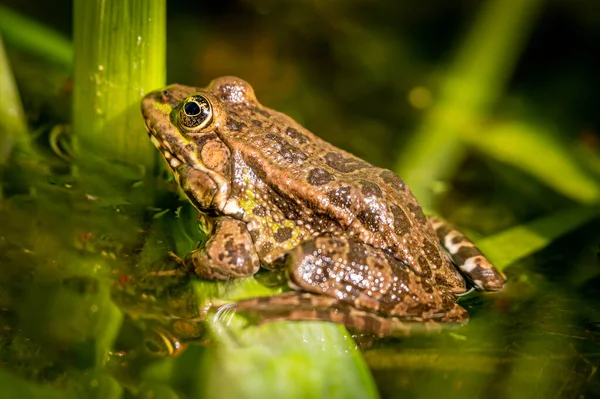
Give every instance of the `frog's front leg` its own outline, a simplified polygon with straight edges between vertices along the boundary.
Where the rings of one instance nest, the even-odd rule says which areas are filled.
[[[200,277],[206,279],[217,279],[224,280],[245,277],[255,274],[260,269],[260,262],[251,237],[244,223],[230,217],[225,216],[216,218],[211,235],[205,245],[190,252],[183,260],[184,265]]]
[[[414,322],[435,321],[453,323],[465,323],[468,319],[468,313],[455,302],[456,298],[450,291],[434,286],[430,282],[414,273],[410,268],[386,252],[358,241],[343,237],[333,237],[323,236],[304,243],[293,250],[286,259],[286,265],[290,277],[289,286],[294,289],[332,297],[357,309],[389,317],[395,317],[401,320]]]
[[[471,240],[449,223],[437,217],[429,217],[429,220],[435,230],[438,237],[442,245],[450,254],[454,263],[474,285],[478,290],[493,291],[497,291],[503,288],[506,279],[504,275],[492,265]]]

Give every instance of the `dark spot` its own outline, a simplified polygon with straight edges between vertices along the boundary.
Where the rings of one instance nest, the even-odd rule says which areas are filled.
[[[456,236],[452,239],[452,244],[456,244],[460,243],[464,241],[467,241],[466,237],[461,234]]]
[[[292,232],[293,232],[292,228],[288,227],[281,227],[273,234],[275,241],[280,242],[278,243],[284,242],[292,238]]]
[[[226,126],[231,130],[235,131],[239,131],[247,127],[244,123],[231,118],[228,118],[227,121]]]
[[[298,204],[298,203],[286,196],[282,195],[280,191],[273,189],[267,191],[267,195],[271,200],[272,204],[283,213],[286,218],[292,220],[297,220],[300,216],[303,210]]]
[[[333,205],[338,207],[345,208],[349,208],[352,203],[352,198],[350,194],[352,189],[349,187],[343,187],[338,189],[330,190],[327,194],[327,196]]]
[[[362,265],[366,265],[367,261],[367,253],[365,249],[365,246],[355,241],[349,241],[349,248],[347,257],[349,262],[354,262],[358,266]]]
[[[427,219],[423,212],[421,207],[419,204],[415,203],[408,203],[408,207],[410,210],[415,216],[418,222],[422,225],[426,225],[427,223]]]
[[[442,223],[442,224],[438,226],[435,230],[439,240],[443,242],[443,241],[447,235],[451,232],[455,230],[452,226],[446,223]]]
[[[163,103],[167,103],[171,100],[172,96],[172,91],[167,89],[168,90],[163,90],[160,95],[160,98]]]
[[[366,197],[374,196],[375,197],[381,198],[382,196],[382,192],[380,187],[376,184],[367,180],[360,180],[359,184],[360,183],[362,187],[361,193]]]
[[[374,212],[370,209],[364,209],[359,212],[357,216],[362,225],[372,232],[379,232],[380,223],[379,216]]]
[[[259,205],[256,205],[253,209],[252,211],[254,215],[255,215],[262,218],[263,217],[266,215],[266,210],[263,206]]]
[[[260,121],[255,119],[251,119],[251,120],[254,125],[258,127],[262,127],[263,123]]]
[[[303,296],[299,298],[299,304],[300,306],[304,306],[306,308],[310,308],[314,307],[313,298],[310,296]]]
[[[443,261],[440,255],[440,253],[437,247],[429,240],[425,239],[423,249],[426,255],[428,260],[437,268],[441,267],[443,263]]]
[[[344,158],[340,153],[334,152],[330,152],[325,155],[325,160],[328,166],[340,172],[345,173],[349,173],[370,166],[365,162],[353,157]]]
[[[326,231],[341,232],[342,230],[340,225],[335,221],[329,217],[323,214],[315,214],[312,219],[310,223],[314,230],[322,232]]]
[[[437,286],[442,287],[446,287],[448,286],[448,282],[444,276],[439,274],[436,274],[435,277],[435,281]]]
[[[179,104],[179,102],[177,98],[179,96],[175,96],[172,90],[168,89],[163,91],[162,91],[160,95],[160,100],[165,104],[169,104],[173,109],[176,108]]]
[[[380,177],[387,183],[397,190],[401,191],[405,189],[405,184],[401,177],[392,172],[388,170],[383,170],[385,171],[381,172]]]
[[[252,240],[255,244],[257,242],[260,236],[260,230],[258,229],[254,230],[249,231]]]
[[[294,128],[290,127],[288,127],[285,132],[290,138],[294,139],[297,143],[302,144],[304,144],[308,142],[308,140],[306,136]]]
[[[460,263],[463,263],[469,258],[482,255],[480,251],[475,247],[471,246],[461,246],[458,251],[454,256],[456,260]]]
[[[253,111],[262,115],[267,118],[270,118],[270,113],[263,108],[259,107],[253,107]]]
[[[334,180],[334,176],[328,172],[323,169],[319,168],[315,168],[309,171],[307,179],[308,183],[314,186],[318,186],[326,184]]]
[[[271,133],[267,133],[265,138],[275,143],[275,148],[280,155],[288,162],[293,163],[301,163],[307,159],[309,159],[307,155],[299,149],[289,143],[281,137]]]
[[[258,255],[260,258],[264,258],[265,257],[270,253],[273,248],[273,244],[269,242],[265,242],[262,246],[261,244],[259,251],[258,249]]]
[[[421,255],[417,258],[417,263],[419,267],[419,270],[427,270],[429,269],[429,265],[425,256]]]
[[[241,247],[234,244],[234,240],[230,239],[225,242],[225,243],[224,247],[227,252],[227,256],[231,259],[237,259],[239,256],[244,254],[243,248],[243,244]],[[241,248],[241,253],[240,251]]]
[[[196,136],[195,135],[193,139],[200,150],[201,150],[206,143],[213,140],[217,139],[217,135],[214,133],[206,133],[208,134],[204,134]],[[193,151],[190,144],[190,147],[186,149],[189,152]]]
[[[224,260],[225,256],[225,254],[223,253],[219,253],[218,256],[218,260],[222,262]]]
[[[394,229],[396,234],[400,236],[404,235],[404,234],[408,233],[411,227],[410,221],[405,213],[399,206],[395,205],[390,205],[390,210],[393,215],[394,219]]]
[[[264,243],[258,251],[258,254],[260,258],[264,258],[265,257],[269,254],[272,249],[273,246],[272,243],[268,242],[266,243]]]

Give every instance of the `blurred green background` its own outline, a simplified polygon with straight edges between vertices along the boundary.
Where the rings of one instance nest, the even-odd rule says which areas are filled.
[[[210,2],[170,0],[167,5],[167,82],[203,86],[216,77],[235,74],[251,83],[260,102],[289,115],[322,138],[372,163],[400,173],[428,211],[443,215],[466,231],[509,277],[507,289],[496,295],[472,294],[460,301],[473,316],[468,327],[436,336],[373,342],[363,353],[369,372],[357,366],[356,395],[392,397],[593,397],[600,396],[597,368],[600,362],[600,227],[596,219],[600,197],[600,131],[599,93],[600,2],[590,0],[279,1],[275,0]],[[203,345],[193,345],[176,359],[138,354],[136,344],[172,316],[190,317],[187,302],[198,290],[198,281],[128,283],[170,251],[183,252],[201,236],[194,225],[195,213],[167,182],[141,214],[130,205],[144,197],[131,182],[144,180],[135,166],[113,166],[91,184],[71,180],[69,134],[54,129],[71,121],[72,74],[69,46],[73,24],[71,1],[0,0],[1,5],[64,35],[65,50],[45,53],[23,45],[0,26],[39,163],[3,157],[0,223],[0,372],[0,386],[8,386],[13,397],[77,396],[118,397],[191,397],[218,392],[228,381],[213,382],[207,367],[237,378],[221,358],[231,356],[251,369],[254,354],[207,353]],[[325,377],[338,373],[332,357],[319,367],[301,356],[294,366],[299,384],[306,384],[305,369],[316,366]],[[275,392],[290,394],[299,388],[289,383]],[[91,194],[103,193],[94,205],[81,200]],[[258,397],[269,392],[258,384],[250,396]],[[81,192],[65,192],[66,184],[81,187]],[[86,309],[97,305],[100,311],[90,317]],[[295,333],[272,331],[273,337]]]

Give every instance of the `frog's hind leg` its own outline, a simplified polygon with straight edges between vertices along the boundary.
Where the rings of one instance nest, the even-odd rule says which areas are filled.
[[[427,279],[416,274],[407,266],[385,251],[345,237],[337,237],[321,236],[302,244],[289,253],[286,262],[289,278],[288,284],[293,289],[329,297],[348,306],[384,318],[397,318],[403,321],[424,322],[465,322],[469,319],[466,310],[456,304],[456,298],[446,286],[435,285]]]
[[[491,264],[471,240],[449,223],[437,217],[430,217],[429,219],[442,245],[450,254],[454,263],[473,284],[478,290],[491,291],[498,291],[504,286],[505,280],[505,276]]]
[[[461,326],[467,322],[464,310],[457,305],[455,310],[440,315],[439,319],[420,320],[412,318],[406,320],[400,317],[384,317],[354,308],[331,297],[309,293],[287,292],[276,296],[251,298],[226,306],[239,312],[244,315],[251,315],[257,317],[257,324],[269,323],[279,321],[328,321],[344,325],[351,331],[368,334],[378,337],[404,337],[417,334],[423,334],[441,331],[445,329]]]

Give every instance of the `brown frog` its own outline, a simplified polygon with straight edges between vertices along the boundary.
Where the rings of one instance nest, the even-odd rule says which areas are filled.
[[[478,290],[497,291],[503,287],[505,279],[467,238],[438,218],[428,218],[402,179],[391,171],[376,167],[322,140],[285,115],[261,105],[247,82],[235,77],[224,77],[215,80],[205,89],[175,84],[149,94],[143,99],[142,111],[151,139],[173,171],[184,193],[210,223],[212,234],[205,245],[194,250],[181,261],[202,278],[223,280],[248,276],[257,272],[261,266],[268,269],[286,268],[293,291],[279,296],[244,300],[235,305],[239,310],[269,313],[272,319],[327,320],[343,323],[352,329],[376,335],[402,335],[419,328],[434,329],[442,323],[465,323],[468,319],[467,311],[456,303],[457,297],[467,291],[467,281]]]

